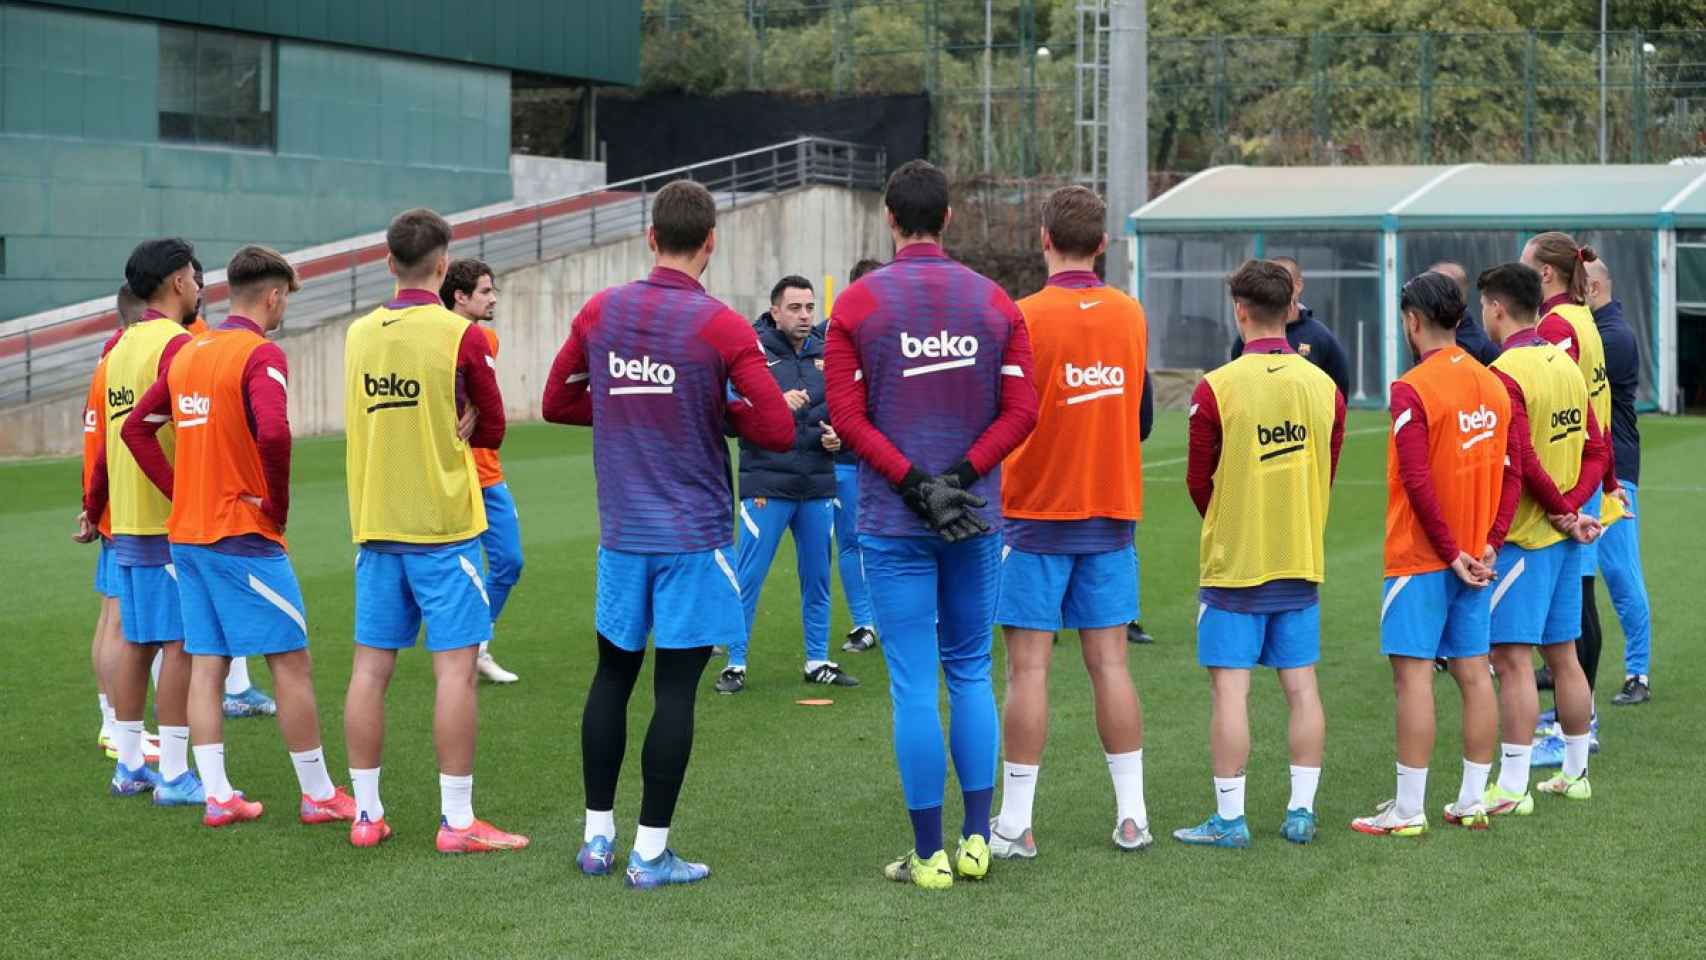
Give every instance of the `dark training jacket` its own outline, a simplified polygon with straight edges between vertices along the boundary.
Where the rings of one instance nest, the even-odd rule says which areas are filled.
[[[815,329],[796,352],[786,336],[778,330],[766,312],[755,326],[770,372],[783,392],[797,389],[805,390],[810,398],[806,406],[794,412],[795,442],[792,450],[783,454],[766,450],[740,440],[739,494],[742,499],[769,498],[792,500],[827,499],[835,496],[835,482],[832,455],[822,447],[822,429],[818,424],[829,419],[822,364],[824,341]]]

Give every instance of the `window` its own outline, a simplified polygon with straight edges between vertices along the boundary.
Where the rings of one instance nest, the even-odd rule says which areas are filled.
[[[159,29],[160,56],[159,133],[161,141],[267,149],[274,145],[274,47],[271,39],[242,34],[161,25]]]

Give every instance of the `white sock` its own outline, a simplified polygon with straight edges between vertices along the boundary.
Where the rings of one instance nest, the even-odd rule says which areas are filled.
[[[588,809],[586,815],[583,842],[590,842],[596,837],[604,837],[613,844],[616,838],[616,831],[613,810],[599,811]]]
[[[1398,816],[1406,818],[1413,817],[1422,812],[1425,804],[1425,791],[1428,772],[1428,767],[1414,768],[1398,763],[1396,767],[1397,782],[1396,787],[1395,812]]]
[[[230,661],[228,672],[225,679],[224,690],[225,695],[230,696],[240,694],[249,689],[252,685],[249,673],[247,659],[243,657],[233,657]]]
[[[150,672],[152,687],[157,690],[159,683],[159,679],[163,658],[163,651],[157,651],[151,663]]]
[[[335,787],[329,776],[323,753],[323,747],[318,746],[307,751],[290,753],[290,758],[295,769],[302,793],[314,801],[324,801],[332,798],[335,793]]]
[[[1041,766],[1003,762],[1002,805],[996,822],[1003,836],[1016,839],[1032,826],[1032,814],[1037,778]]]
[[[1650,687],[1649,677],[1645,674],[1638,675],[1635,675],[1635,679],[1638,679],[1641,684]]]
[[[99,704],[102,721],[101,732],[103,736],[111,738],[115,715],[107,697],[104,693],[99,695]]]
[[[1526,743],[1521,744],[1501,743],[1501,762],[1497,783],[1503,789],[1519,796],[1528,792],[1532,748],[1532,744]]]
[[[1462,780],[1457,800],[1458,808],[1465,808],[1480,801],[1484,794],[1492,767],[1491,763],[1483,764],[1464,758]]]
[[[1584,733],[1574,736],[1566,734],[1562,737],[1564,744],[1564,754],[1562,769],[1564,776],[1577,777],[1585,773],[1589,757],[1592,734]]]
[[[823,660],[806,660],[804,667],[805,673],[809,674],[816,670],[820,667],[828,664],[831,661]]]
[[[358,816],[364,813],[370,822],[378,822],[384,818],[384,808],[380,800],[379,785],[381,768],[376,767],[369,769],[350,769],[351,781],[357,805]]]
[[[1229,821],[1241,818],[1245,815],[1245,792],[1246,776],[1240,775],[1228,778],[1214,777],[1213,782],[1216,794],[1217,812],[1221,819]]]
[[[489,651],[490,641],[482,641],[479,646],[479,655],[484,656],[489,655]]]
[[[440,773],[441,801],[441,813],[452,829],[465,829],[472,825],[474,818],[472,803],[473,775],[455,776]]]
[[[666,850],[669,831],[669,827],[659,828],[641,825],[637,826],[633,850],[634,855],[643,860],[653,861]]]
[[[115,719],[113,726],[113,739],[118,755],[117,759],[119,764],[128,770],[139,770],[144,764],[144,757],[142,749],[142,736],[143,724],[141,720],[128,721]]]
[[[159,770],[163,781],[170,782],[188,771],[189,739],[189,728],[185,726],[167,726],[163,725],[158,728],[160,739],[160,755]]]
[[[1121,754],[1105,754],[1116,797],[1116,822],[1121,823],[1128,818],[1133,820],[1141,827],[1147,827],[1147,815],[1143,792],[1143,749]]]
[[[222,743],[206,745],[197,745],[192,747],[198,772],[202,781],[207,798],[220,802],[224,802],[230,799],[234,792],[227,775],[224,762],[224,747]]]
[[[1288,810],[1300,808],[1313,812],[1314,799],[1318,787],[1321,771],[1321,767],[1306,767],[1291,764],[1290,768],[1291,780],[1291,796],[1287,806]]]

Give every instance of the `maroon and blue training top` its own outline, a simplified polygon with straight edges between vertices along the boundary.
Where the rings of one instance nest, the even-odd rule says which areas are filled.
[[[729,454],[723,430],[727,418],[745,438],[766,449],[791,450],[795,434],[792,416],[766,365],[753,328],[729,307],[708,295],[696,280],[679,271],[659,267],[643,280],[607,289],[590,300],[573,320],[570,336],[553,363],[543,394],[543,416],[547,421],[592,426],[602,548],[645,554],[697,552],[730,545],[733,525]]]
[[[934,476],[967,460],[981,478],[971,489],[990,502],[979,514],[993,529],[1001,525],[999,464],[1036,426],[1037,404],[1028,334],[1020,309],[997,284],[949,258],[938,245],[918,243],[903,247],[892,262],[868,274],[835,298],[827,335],[825,374],[831,422],[845,445],[859,455],[859,533],[886,536],[926,536],[932,533],[902,501],[895,489],[913,467]]]

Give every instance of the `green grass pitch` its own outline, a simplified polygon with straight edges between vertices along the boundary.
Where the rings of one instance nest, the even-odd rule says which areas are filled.
[[[840,657],[863,687],[836,691],[829,709],[793,704],[822,690],[803,686],[792,551],[784,547],[761,603],[748,693],[701,698],[696,749],[671,842],[715,871],[702,887],[642,894],[579,876],[572,861],[582,833],[578,722],[593,662],[593,567],[597,528],[588,431],[529,424],[512,429],[503,456],[524,523],[528,567],[498,630],[495,651],[523,679],[511,688],[482,688],[476,810],[502,827],[531,834],[534,846],[518,855],[448,858],[432,850],[438,798],[429,732],[432,679],[425,653],[404,654],[391,694],[383,789],[395,839],[375,852],[351,849],[342,826],[304,827],[295,822],[296,783],[272,721],[234,721],[226,729],[232,781],[269,808],[261,822],[216,832],[199,826],[199,812],[108,798],[87,649],[97,606],[90,585],[95,549],[70,543],[79,478],[74,460],[1,464],[0,694],[7,846],[0,863],[0,956],[88,957],[174,953],[244,957],[792,956],[1551,957],[1706,956],[1706,913],[1698,894],[1706,836],[1700,756],[1706,648],[1700,509],[1706,431],[1698,419],[1644,419],[1643,547],[1655,616],[1655,702],[1635,709],[1608,705],[1621,677],[1622,634],[1601,591],[1607,638],[1599,699],[1603,724],[1591,803],[1537,797],[1537,814],[1475,835],[1443,828],[1438,813],[1459,779],[1456,689],[1438,684],[1441,731],[1428,793],[1433,832],[1418,841],[1366,838],[1346,826],[1393,792],[1393,692],[1377,634],[1384,499],[1385,416],[1354,414],[1332,506],[1320,673],[1329,729],[1317,843],[1299,849],[1277,835],[1287,791],[1283,697],[1269,676],[1255,683],[1249,805],[1256,845],[1247,852],[1182,848],[1167,835],[1210,811],[1206,681],[1193,652],[1197,519],[1183,487],[1184,415],[1167,412],[1147,448],[1147,520],[1139,527],[1144,620],[1159,642],[1130,652],[1146,716],[1147,799],[1157,847],[1139,856],[1111,848],[1112,798],[1074,637],[1057,647],[1051,736],[1037,799],[1038,861],[996,865],[988,881],[935,895],[883,882],[878,868],[910,844],[892,754],[881,653]],[[347,537],[341,442],[326,438],[297,445],[290,545],[307,599],[327,755],[335,771],[346,767],[340,710],[349,669],[354,549]],[[630,713],[630,751],[617,814],[624,854],[638,809],[638,750],[651,700],[644,678]],[[945,810],[950,831],[959,823],[957,792]],[[837,588],[836,632],[848,629]]]

